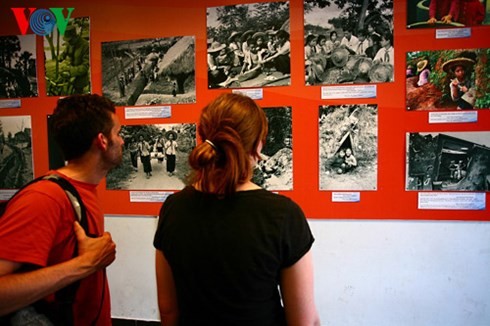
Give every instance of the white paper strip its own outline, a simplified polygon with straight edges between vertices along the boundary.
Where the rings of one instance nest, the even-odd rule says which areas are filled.
[[[236,94],[240,94],[240,93],[249,97],[255,100],[259,100],[263,99],[263,89],[261,88],[257,89],[248,89],[232,90],[232,93]]]
[[[169,118],[171,115],[171,106],[153,106],[149,107],[125,107],[125,119],[133,119],[156,118]]]
[[[153,191],[130,191],[130,202],[164,202],[169,195],[173,194],[173,192]]]
[[[436,29],[436,39],[444,39],[463,38],[467,38],[471,37],[471,28],[456,28],[452,29]]]
[[[332,192],[332,202],[360,202],[360,192]]]
[[[8,100],[0,100],[0,108],[20,108],[21,106],[21,100],[19,99],[10,99]]]
[[[486,198],[485,193],[473,193],[451,192],[447,193],[435,192],[420,192],[418,195],[418,209],[425,209],[448,210],[484,210],[486,207]]]
[[[352,86],[325,86],[321,88],[321,99],[336,99],[359,98],[376,98],[377,94],[377,89],[376,85],[372,85]]]
[[[460,112],[456,111],[454,112],[429,112],[429,123],[473,123],[478,121],[478,111],[464,111]]]

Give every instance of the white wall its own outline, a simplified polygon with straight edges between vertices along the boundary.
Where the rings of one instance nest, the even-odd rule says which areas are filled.
[[[397,326],[443,325],[448,326],[490,326],[490,223],[414,221],[309,220],[316,239],[314,247],[316,301],[323,325],[342,326],[356,325]],[[118,318],[158,320],[155,284],[152,240],[157,220],[152,217],[121,217],[107,216],[106,229],[111,232],[117,244],[117,260],[109,269],[113,316]]]

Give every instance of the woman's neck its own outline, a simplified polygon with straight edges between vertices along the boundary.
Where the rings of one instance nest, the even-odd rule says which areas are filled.
[[[261,189],[261,187],[254,183],[250,181],[248,181],[244,183],[237,186],[236,191],[243,191],[254,190]]]
[[[261,187],[250,181],[248,181],[244,183],[237,186],[236,188],[236,192],[252,190],[262,189]],[[192,185],[196,190],[202,191],[202,186],[201,188],[200,182],[197,182]]]

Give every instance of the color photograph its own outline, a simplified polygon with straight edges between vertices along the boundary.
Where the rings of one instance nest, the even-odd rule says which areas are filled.
[[[411,29],[422,28],[448,28],[471,27],[490,24],[490,2],[486,0],[407,0],[407,28]]]
[[[65,96],[75,94],[84,94],[91,93],[90,42],[90,21],[88,17],[71,18],[67,25],[64,35],[60,35],[58,28],[54,28],[51,34],[44,36],[45,71],[46,85],[46,92],[48,96]]]
[[[393,82],[395,61],[394,52],[393,0],[336,0],[332,1],[322,0],[305,0],[304,5],[304,49],[305,71],[305,85],[312,85],[378,83]]]
[[[407,133],[407,147],[406,190],[437,191],[490,191],[490,132],[457,132],[423,133],[417,132],[415,133]]]
[[[184,188],[186,178],[190,172],[188,161],[189,154],[196,145],[196,125],[188,123],[178,123],[174,124],[162,124],[122,126],[121,134],[125,141],[125,148],[121,165],[113,169],[107,176],[107,190],[179,190]]]
[[[0,99],[4,99],[28,97],[38,97],[38,88],[36,62],[36,38],[34,34],[29,35],[7,36],[0,36]]]
[[[145,39],[109,42],[102,42],[102,89],[104,95],[120,106],[129,105],[141,106],[146,105],[196,103],[195,72],[195,42],[194,37],[186,36],[176,37]]]
[[[0,189],[17,189],[29,181],[33,179],[32,137],[31,116],[4,116],[0,118]]]
[[[378,124],[377,120],[378,110],[377,105],[360,104],[360,105],[322,106],[319,109],[319,190],[353,190],[357,191],[377,189],[377,182]]]
[[[289,23],[289,2],[269,2],[261,3],[207,8],[207,46],[208,88],[238,88],[276,86],[290,85],[290,46]]]
[[[452,50],[424,51],[408,52],[406,56],[406,110],[461,110],[484,109],[490,108],[490,67],[487,62],[490,57],[490,49],[456,49]]]
[[[270,107],[268,108],[263,108],[268,120],[268,133],[266,142],[261,152],[262,160],[258,162],[257,166],[255,167],[252,182],[268,190],[293,190],[293,157],[292,146],[293,142],[292,135],[292,111],[291,107]]]

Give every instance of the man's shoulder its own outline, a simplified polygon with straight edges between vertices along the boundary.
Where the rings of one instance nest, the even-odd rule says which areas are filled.
[[[21,201],[28,200],[32,205],[37,206],[41,204],[46,204],[51,201],[55,201],[59,202],[61,198],[65,197],[63,189],[58,185],[51,181],[47,180],[41,180],[33,183],[22,189],[13,197],[12,201]]]

